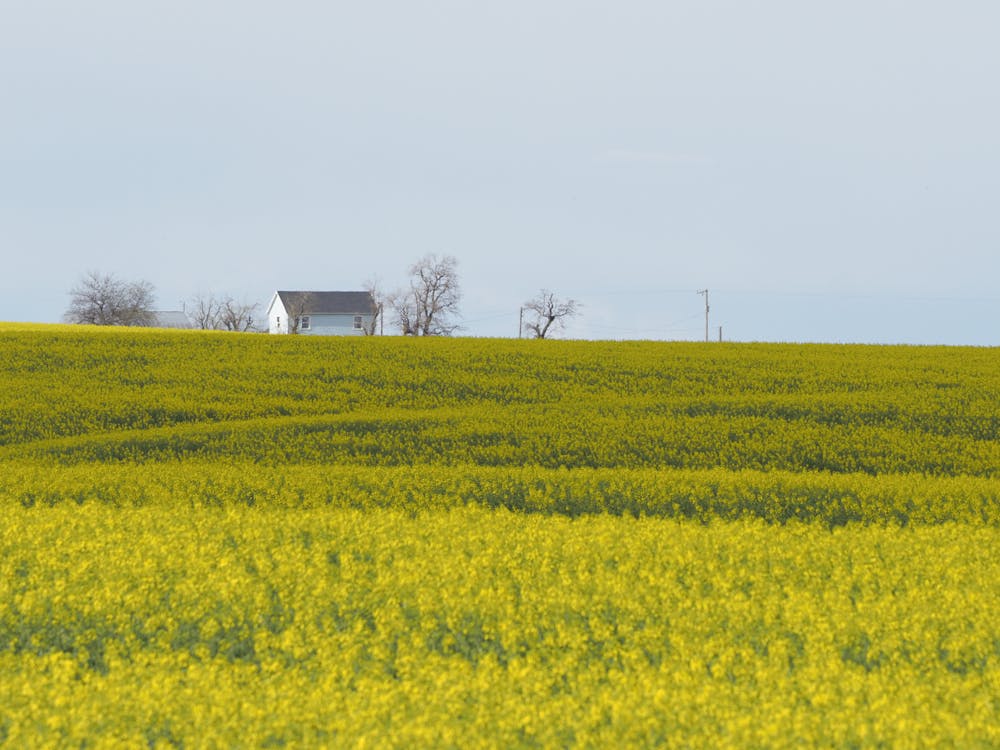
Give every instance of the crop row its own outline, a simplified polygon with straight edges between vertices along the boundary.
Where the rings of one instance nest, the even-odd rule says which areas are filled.
[[[387,509],[411,513],[476,506],[539,514],[574,516],[600,514],[687,519],[701,522],[758,519],[774,524],[801,522],[833,527],[851,524],[927,525],[958,521],[975,525],[1000,526],[1000,480],[993,478],[847,474],[740,470],[548,469],[538,467],[290,465],[280,469],[249,461],[186,460],[182,462],[49,465],[31,461],[10,461],[0,477],[0,508],[96,505],[118,508],[154,507],[183,513],[198,508],[322,509]]]
[[[379,413],[269,418],[238,422],[202,423],[84,435],[0,448],[0,456],[30,458],[50,463],[76,463],[205,459],[257,461],[277,467],[298,464],[389,466],[418,465],[538,466],[548,468],[714,468],[871,474],[910,473],[944,476],[995,476],[1000,469],[1000,441],[944,436],[881,426],[832,426],[806,420],[791,422],[765,418],[703,415],[681,419],[646,415],[627,419],[559,407],[544,410],[496,407],[415,411],[396,410]]]

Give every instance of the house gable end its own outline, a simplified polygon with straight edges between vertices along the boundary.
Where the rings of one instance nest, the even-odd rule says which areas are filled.
[[[279,292],[275,292],[272,296],[271,300],[267,308],[266,314],[269,318],[273,312],[283,314],[284,314],[285,310],[284,304],[281,300]]]

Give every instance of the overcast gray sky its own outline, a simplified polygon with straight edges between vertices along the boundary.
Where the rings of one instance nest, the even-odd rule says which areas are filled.
[[[0,0],[0,320],[59,321],[67,305],[67,292],[88,268],[154,283],[161,309],[174,309],[196,292],[214,291],[266,302],[274,288],[353,289],[375,274],[389,287],[404,284],[408,264],[429,252],[459,258],[467,334],[516,336],[519,305],[543,286],[585,304],[569,335],[587,338],[704,338],[704,288],[709,288],[711,336],[739,340],[1000,344],[1000,43],[1000,4],[991,1],[797,0],[504,0],[371,0],[351,3],[296,0]]]

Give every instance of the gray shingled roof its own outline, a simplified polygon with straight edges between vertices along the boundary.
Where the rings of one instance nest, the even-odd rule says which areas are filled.
[[[370,314],[374,307],[372,296],[366,291],[278,291],[277,293],[286,310],[302,309],[303,314],[321,315],[326,314]]]
[[[189,329],[193,327],[192,323],[184,311],[154,311],[155,320],[152,327]]]

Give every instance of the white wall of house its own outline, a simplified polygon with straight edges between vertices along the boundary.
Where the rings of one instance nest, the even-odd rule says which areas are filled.
[[[275,293],[267,310],[268,324],[268,333],[275,334],[288,333],[288,317],[283,304],[279,296]]]
[[[326,314],[322,315],[307,315],[299,328],[299,334],[306,335],[364,335],[363,327],[366,322],[370,325],[370,316],[358,316],[347,314]]]

